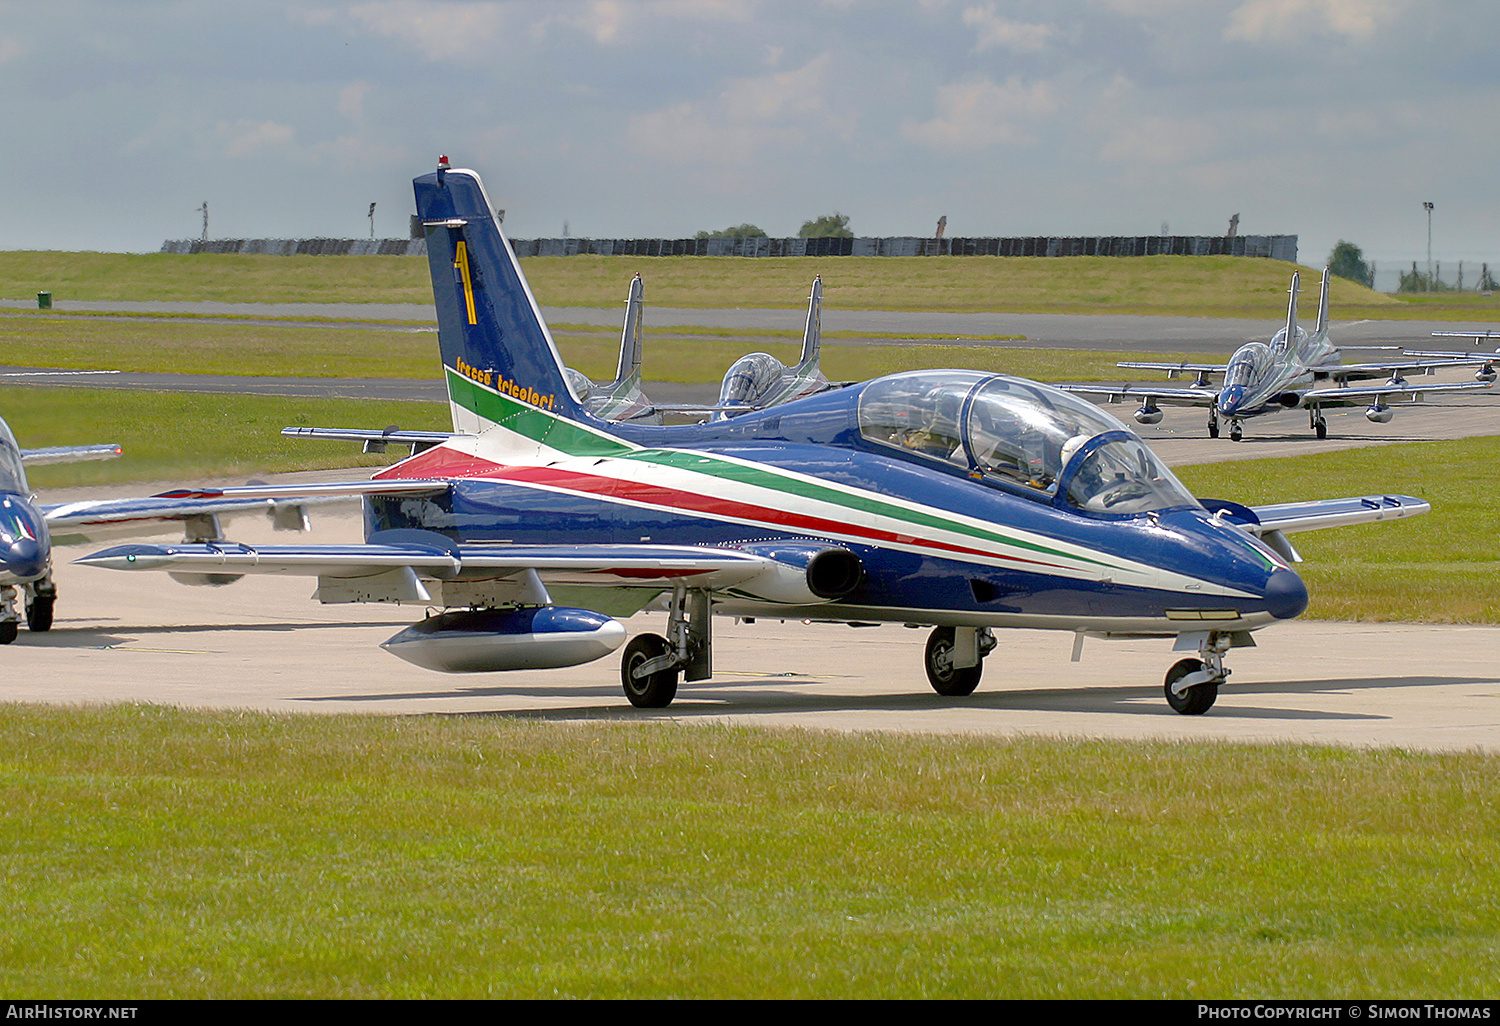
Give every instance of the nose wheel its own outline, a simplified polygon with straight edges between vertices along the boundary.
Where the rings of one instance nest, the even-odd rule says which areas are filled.
[[[1217,697],[1220,680],[1210,680],[1184,687],[1178,683],[1189,677],[1200,675],[1204,672],[1204,663],[1197,659],[1183,659],[1174,665],[1166,675],[1164,691],[1168,704],[1175,712],[1185,715],[1200,715],[1212,707]]]

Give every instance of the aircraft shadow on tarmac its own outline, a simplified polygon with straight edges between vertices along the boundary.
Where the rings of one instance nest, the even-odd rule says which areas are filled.
[[[1160,702],[1161,688],[1152,686],[1093,687],[1005,690],[952,699],[925,692],[865,697],[800,690],[827,686],[825,681],[810,677],[758,675],[755,679],[736,678],[697,683],[678,697],[669,711],[651,712],[619,704],[616,686],[534,682],[350,695],[302,696],[301,702],[437,701],[493,697],[546,699],[600,697],[601,704],[558,708],[512,709],[437,715],[476,715],[547,720],[596,719],[685,721],[693,718],[741,715],[877,712],[924,714],[939,712],[1053,712],[1130,714],[1176,719]],[[1415,676],[1378,678],[1269,682],[1227,686],[1222,696],[1231,699],[1208,718],[1325,721],[1386,720],[1385,714],[1238,705],[1232,699],[1252,695],[1340,693],[1390,687],[1432,687],[1494,683],[1488,678]]]

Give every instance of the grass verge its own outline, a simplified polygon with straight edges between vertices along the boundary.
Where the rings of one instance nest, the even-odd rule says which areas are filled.
[[[793,309],[803,306],[813,275],[823,276],[827,306],[841,309],[1146,314],[1282,319],[1292,263],[1227,257],[1060,258],[638,258],[581,256],[527,259],[523,268],[540,303],[558,306],[619,307],[633,273],[643,274],[649,304],[694,308],[752,307]],[[32,301],[39,290],[51,290],[55,299],[283,302],[431,303],[431,288],[426,261],[418,258],[66,253],[0,251],[0,298]],[[1406,299],[1375,292],[1336,278],[1330,295],[1336,318],[1496,319],[1500,297],[1463,293]],[[1304,267],[1304,285],[1315,290],[1316,271]]]
[[[1413,495],[1431,502],[1432,513],[1397,523],[1378,523],[1293,534],[1291,540],[1307,561],[1297,567],[1312,595],[1307,616],[1324,619],[1459,623],[1500,623],[1500,564],[1487,540],[1500,536],[1500,495],[1494,469],[1500,459],[1500,437],[1389,445],[1274,460],[1233,461],[1177,469],[1177,473],[1196,495],[1230,499],[1251,505],[1329,497],[1385,493]]]
[[[1489,998],[1497,953],[1500,759],[1279,747],[831,735],[665,724],[568,726],[483,717],[413,719],[215,714],[120,706],[80,710],[0,709],[6,931],[0,988],[34,998],[814,997],[819,998]]]
[[[381,427],[394,423],[417,430],[448,430],[452,424],[445,404],[140,392],[113,389],[0,387],[0,408],[22,447],[117,442],[126,452],[120,459],[28,468],[29,482],[37,489],[129,482],[179,482],[348,466],[380,466],[394,461],[392,456],[359,456],[358,446],[283,438],[279,433],[284,426]]]

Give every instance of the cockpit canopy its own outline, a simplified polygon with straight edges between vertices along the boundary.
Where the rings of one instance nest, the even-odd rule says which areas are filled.
[[[8,492],[25,494],[29,491],[19,448],[7,425],[0,419],[0,492]]]
[[[1133,515],[1155,510],[1197,505],[1196,501],[1134,433],[1098,407],[1061,390],[1021,379],[970,371],[942,370],[897,374],[868,383],[861,394],[858,409],[859,430],[865,439],[964,469],[976,479],[1034,499],[1096,513]]]
[[[1232,356],[1225,371],[1224,386],[1247,388],[1254,382],[1264,377],[1275,360],[1272,347],[1260,342],[1253,342],[1240,347]]]

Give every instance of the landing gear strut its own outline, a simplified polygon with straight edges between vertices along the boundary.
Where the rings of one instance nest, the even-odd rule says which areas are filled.
[[[710,598],[706,590],[689,590],[678,583],[671,599],[666,637],[650,633],[637,636],[627,644],[621,662],[622,683],[628,700],[637,708],[665,708],[675,699],[680,674],[689,682],[708,678],[711,674]]]
[[[938,694],[949,697],[967,696],[975,690],[982,676],[982,660],[997,644],[989,628],[956,627],[940,626],[931,631],[925,653],[925,667],[929,683]]]

